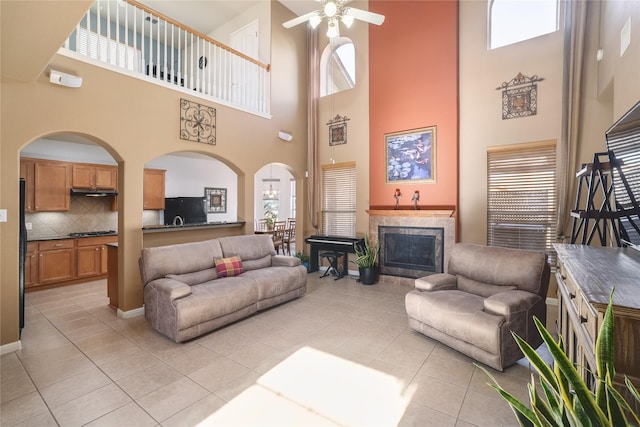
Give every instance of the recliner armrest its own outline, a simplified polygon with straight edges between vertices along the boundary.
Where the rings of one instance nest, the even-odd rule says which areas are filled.
[[[302,264],[300,259],[296,257],[284,255],[272,255],[271,258],[272,262],[272,266],[279,266],[294,267]]]
[[[504,317],[508,320],[513,316],[519,313],[525,312],[541,300],[541,297],[536,294],[530,292],[519,290],[511,290],[508,291],[497,293],[489,297],[484,300],[484,311],[491,314],[500,315]]]
[[[161,278],[152,281],[147,284],[148,287],[157,292],[159,297],[168,299],[172,301],[181,298],[185,297],[191,294],[191,287],[183,282],[168,278]]]
[[[446,273],[438,273],[416,279],[414,283],[417,290],[422,291],[433,291],[442,290],[457,289],[457,277],[454,275]]]

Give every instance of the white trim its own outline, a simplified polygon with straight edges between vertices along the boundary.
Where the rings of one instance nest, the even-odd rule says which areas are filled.
[[[122,310],[118,308],[117,311],[117,317],[121,319],[127,319],[139,316],[144,314],[144,306],[132,310],[126,311],[122,311]]]
[[[558,306],[558,298],[554,298],[548,297],[546,299],[546,303],[547,305]]]
[[[21,341],[19,339],[18,341],[10,343],[0,346],[0,355],[3,355],[11,353],[22,349]]]

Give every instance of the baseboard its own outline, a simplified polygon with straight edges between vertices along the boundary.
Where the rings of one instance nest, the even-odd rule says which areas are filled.
[[[144,314],[144,306],[132,310],[126,311],[122,311],[121,309],[117,309],[117,317],[122,319],[126,319],[136,317]]]
[[[21,341],[20,340],[15,342],[10,343],[0,346],[0,355],[8,354],[22,349]]]
[[[558,306],[558,298],[553,298],[547,297],[546,300],[546,304],[549,305]]]

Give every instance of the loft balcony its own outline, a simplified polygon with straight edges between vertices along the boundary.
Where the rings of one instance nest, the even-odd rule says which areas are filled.
[[[221,43],[133,0],[97,0],[89,9],[60,49],[58,53],[177,90],[264,117],[270,117],[270,66]]]

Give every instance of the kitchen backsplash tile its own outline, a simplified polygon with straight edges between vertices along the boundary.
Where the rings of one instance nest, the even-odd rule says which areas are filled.
[[[110,230],[117,230],[118,224],[118,213],[110,210],[112,201],[110,197],[71,197],[70,210],[67,212],[52,212],[30,213],[26,214],[25,221],[32,224],[32,229],[27,232],[29,240],[35,240],[39,238],[61,237],[67,236],[71,233]]]

